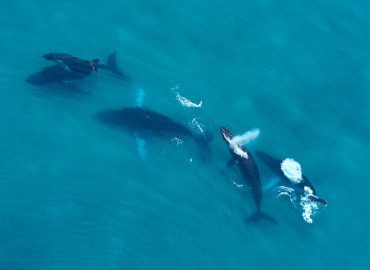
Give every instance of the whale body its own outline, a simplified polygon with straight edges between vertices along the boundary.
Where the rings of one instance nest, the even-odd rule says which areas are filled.
[[[256,211],[250,218],[246,219],[247,222],[256,221],[263,219],[266,219],[276,224],[276,221],[272,218],[262,212],[261,209],[262,193],[259,173],[258,168],[251,154],[243,144],[233,144],[232,140],[234,136],[226,127],[220,126],[221,133],[226,143],[229,148],[232,158],[228,163],[228,167],[235,163],[236,163],[243,177],[246,181],[247,185],[250,185],[255,203],[256,207]]]
[[[127,107],[117,110],[104,110],[96,114],[96,118],[106,125],[128,131],[144,139],[156,137],[156,138],[169,139],[176,138],[184,140],[184,139],[189,138],[193,139],[200,147],[204,154],[212,152],[211,151],[208,143],[213,139],[208,133],[202,134],[194,134],[189,128],[178,122],[164,115],[144,107],[137,107]]]
[[[306,187],[307,187],[312,191],[312,195],[309,196],[308,199],[319,202],[327,206],[327,202],[325,200],[321,199],[316,196],[316,191],[314,187],[310,181],[303,174],[302,177],[302,181],[298,183],[294,182],[291,181],[283,172],[281,168],[281,166],[282,160],[280,160],[269,155],[268,154],[261,151],[256,151],[256,155],[275,173],[278,174],[279,178],[283,180],[288,186],[292,188],[297,192],[304,192],[305,188]]]

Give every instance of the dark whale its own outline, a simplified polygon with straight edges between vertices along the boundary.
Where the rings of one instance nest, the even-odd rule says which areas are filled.
[[[275,219],[264,214],[261,210],[262,193],[259,172],[256,164],[253,158],[250,153],[247,149],[243,144],[239,144],[233,145],[230,141],[235,137],[225,126],[220,126],[221,133],[225,141],[229,148],[232,158],[227,164],[228,167],[230,167],[235,163],[237,164],[240,171],[247,184],[251,186],[252,193],[257,208],[255,213],[251,217],[246,219],[247,222],[256,221],[263,219],[266,219],[274,223],[276,223]]]
[[[97,72],[97,66],[96,64],[100,61],[99,59],[95,59],[91,60],[91,61],[78,58],[74,56],[62,53],[48,53],[43,56],[44,59],[56,62],[62,65],[61,66],[61,67],[68,71],[77,71],[82,69],[85,70],[91,69]]]
[[[38,72],[31,74],[25,81],[34,85],[41,86],[57,84],[65,84],[77,80],[81,80],[90,75],[94,71],[91,66],[90,62],[82,62],[87,60],[78,61],[78,60],[73,61],[69,62],[65,59],[66,63],[62,61],[54,60],[58,63],[54,66],[46,67]],[[112,72],[125,79],[127,78],[120,70],[117,65],[116,60],[116,54],[112,53],[108,58],[106,64],[97,63],[96,66],[98,68],[110,70]]]
[[[321,199],[316,196],[316,191],[314,187],[308,179],[303,175],[302,176],[303,181],[299,183],[292,183],[285,175],[281,169],[281,165],[282,161],[271,156],[261,151],[256,151],[256,155],[275,173],[278,174],[279,178],[285,180],[283,181],[296,191],[300,191],[303,192],[305,186],[311,189],[313,193],[313,195],[309,196],[308,199],[318,202],[322,203],[326,206],[327,206],[327,202],[325,200]]]
[[[183,140],[187,138],[193,139],[199,146],[202,152],[202,157],[204,158],[211,152],[208,142],[212,140],[212,136],[206,132],[202,134],[195,134],[187,127],[162,114],[155,112],[144,107],[126,107],[120,110],[105,110],[96,114],[96,118],[105,124],[116,128],[120,128],[135,134],[144,139],[156,137],[156,138],[171,139],[175,137]]]

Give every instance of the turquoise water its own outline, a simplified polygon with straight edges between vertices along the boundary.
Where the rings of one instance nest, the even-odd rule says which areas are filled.
[[[0,261],[1,269],[301,269],[368,269],[370,220],[368,216],[370,107],[369,5],[368,1],[217,1],[80,1],[2,1],[0,22],[1,54],[0,199]],[[320,206],[311,224],[304,222],[300,209],[295,209],[286,197],[275,198],[273,173],[256,157],[263,189],[262,209],[278,221],[277,226],[264,222],[246,226],[243,220],[256,209],[250,191],[236,188],[232,182],[244,183],[236,167],[226,176],[220,173],[231,156],[219,133],[219,124],[226,125],[235,134],[259,127],[260,135],[246,146],[250,151],[261,150],[277,158],[291,157],[300,162],[304,173],[314,185],[319,196],[328,201],[328,207]],[[133,134],[102,125],[94,116],[101,110],[134,106],[139,88],[144,90],[143,105],[187,125],[195,117],[214,129],[214,138],[210,145],[213,153],[205,160],[201,159],[196,145],[190,140],[179,142],[153,138],[146,141],[144,159],[138,150],[140,140]],[[74,83],[84,94],[59,86],[35,86],[24,82],[29,75],[51,64],[39,56],[51,52],[63,52],[87,59],[100,58],[103,63],[111,52],[117,52],[118,65],[132,80],[126,81],[104,70]],[[177,85],[181,95],[197,104],[202,101],[202,108],[183,108],[171,89]]]

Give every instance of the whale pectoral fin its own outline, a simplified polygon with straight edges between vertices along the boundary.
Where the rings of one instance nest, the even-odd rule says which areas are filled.
[[[226,164],[226,168],[230,169],[235,163],[236,163],[234,158],[231,158]]]
[[[97,72],[97,68],[96,64],[101,60],[97,59],[92,59],[94,60],[90,61],[91,66],[94,71]]]
[[[71,72],[73,71],[62,61],[61,60],[57,60],[58,67],[59,67],[64,70]]]
[[[137,150],[139,153],[142,159],[145,160],[146,158],[146,149],[145,147],[146,141],[139,136],[137,132],[136,131],[135,135],[138,145]]]
[[[322,199],[317,197],[318,196],[313,195],[309,195],[311,196],[308,196],[308,199],[312,201],[318,202],[324,204],[326,206],[327,206],[327,202],[326,201]]]

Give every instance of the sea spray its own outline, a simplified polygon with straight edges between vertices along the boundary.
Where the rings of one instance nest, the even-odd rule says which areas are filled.
[[[253,140],[259,136],[260,131],[258,128],[250,131],[245,132],[243,135],[235,136],[234,136],[230,142],[230,144],[234,145],[241,144],[246,144]]]

